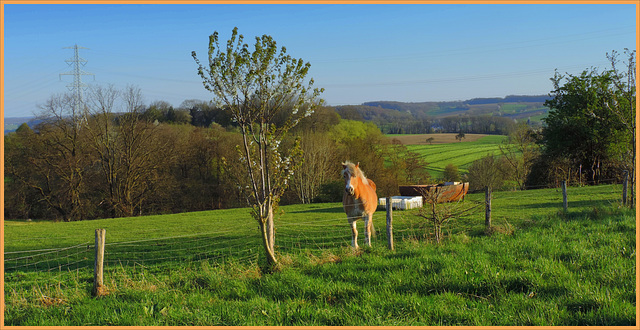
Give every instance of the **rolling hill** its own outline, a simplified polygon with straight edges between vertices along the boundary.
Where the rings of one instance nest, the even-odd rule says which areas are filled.
[[[544,95],[538,95],[536,96],[507,96],[503,98],[477,98],[464,101],[442,102],[421,102],[413,103],[389,101],[383,101],[367,102],[363,103],[364,109],[371,111],[369,107],[391,110],[395,110],[401,113],[409,113],[418,118],[426,116],[443,117],[462,114],[473,115],[489,115],[502,116],[519,119],[547,114],[548,108],[544,106],[544,102],[551,97]]]

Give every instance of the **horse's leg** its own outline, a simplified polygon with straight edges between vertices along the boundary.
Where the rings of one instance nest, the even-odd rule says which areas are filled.
[[[350,219],[350,223],[352,232],[352,247],[354,248],[358,248],[357,239],[358,232],[356,226],[356,219]]]
[[[365,232],[365,238],[364,240],[365,244],[371,247],[371,240],[370,242],[371,234],[372,218],[372,214],[368,214],[365,218],[364,216]]]

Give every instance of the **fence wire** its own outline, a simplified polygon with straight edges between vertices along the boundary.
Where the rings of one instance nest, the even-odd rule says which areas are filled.
[[[178,263],[210,262],[215,264],[231,261],[256,264],[263,253],[262,245],[257,223],[245,220],[240,226],[236,220],[213,219],[214,224],[204,224],[190,228],[195,233],[178,235],[162,235],[163,231],[156,228],[135,232],[141,239],[125,241],[111,240],[108,231],[105,249],[105,270],[133,266],[174,265]],[[306,212],[317,212],[320,219],[297,221],[296,212],[286,213],[276,219],[276,252],[286,254],[302,251],[321,252],[328,249],[342,248],[351,245],[351,228],[341,205],[336,204],[325,208],[313,208]],[[69,272],[93,269],[95,248],[92,240],[64,247],[36,249],[21,251],[9,251],[4,253],[5,274],[20,272]],[[494,192],[492,196],[492,221],[498,225],[507,225],[543,214],[553,214],[562,209],[562,192],[560,188],[553,188],[554,192],[550,194],[548,190],[529,190],[527,199],[514,192]],[[613,184],[583,187],[569,186],[567,190],[570,211],[588,210],[599,205],[621,205],[622,184]],[[395,241],[431,239],[434,227],[424,218],[417,216],[417,210],[393,210],[393,233]],[[468,194],[463,203],[480,205],[476,211],[459,219],[453,219],[442,229],[447,233],[463,232],[467,233],[482,232],[484,224],[484,193]],[[372,237],[372,245],[387,245],[386,212],[381,208],[374,214],[373,219],[376,234]],[[10,238],[14,242],[39,239],[46,246],[54,245],[55,238]],[[364,246],[364,221],[357,220],[358,245]],[[86,233],[89,240],[93,233]]]

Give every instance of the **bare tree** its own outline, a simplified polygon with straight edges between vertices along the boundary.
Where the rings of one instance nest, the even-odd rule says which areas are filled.
[[[87,130],[93,150],[96,154],[99,161],[101,176],[105,183],[106,197],[101,203],[106,203],[110,211],[112,217],[118,216],[114,206],[118,204],[117,172],[119,163],[118,143],[117,142],[118,138],[115,126],[115,116],[114,111],[120,92],[112,86],[106,87],[94,87],[90,89],[87,101],[92,120],[87,122]]]
[[[312,89],[313,79],[305,81],[311,64],[287,55],[284,46],[278,50],[275,40],[270,36],[256,37],[254,50],[250,51],[248,45],[244,43],[244,38],[235,27],[224,48],[220,47],[217,30],[209,38],[209,62],[206,67],[198,59],[195,51],[191,53],[198,66],[198,73],[203,80],[204,87],[214,94],[214,100],[227,109],[239,127],[243,137],[243,144],[240,148],[241,161],[246,169],[250,183],[248,197],[253,207],[253,214],[259,224],[268,263],[272,265],[278,264],[275,254],[275,232],[273,211],[293,174],[295,167],[295,156],[299,153],[300,147],[282,151],[281,143],[289,130],[302,118],[310,115],[320,102],[317,99],[322,90]],[[276,126],[276,119],[286,118],[284,122]]]
[[[302,134],[301,143],[303,154],[303,158],[302,165],[305,170],[296,171],[294,175],[294,181],[292,185],[302,203],[311,203],[319,193],[320,186],[326,182],[333,166],[337,161],[334,156],[334,146],[327,134],[307,131]]]
[[[109,87],[97,87],[91,90],[88,101],[92,116],[86,124],[94,151],[98,156],[100,168],[106,189],[105,200],[112,216],[131,216],[141,213],[143,201],[153,186],[154,174],[159,165],[156,158],[161,150],[165,150],[165,155],[171,155],[166,150],[168,144],[154,138],[156,126],[142,118],[143,103],[139,87],[129,86],[122,91]]]
[[[415,214],[431,223],[433,225],[434,237],[437,243],[440,243],[443,237],[442,227],[452,220],[458,218],[471,214],[479,208],[480,204],[475,202],[465,201],[461,201],[438,203],[438,200],[442,200],[442,194],[443,190],[437,189],[425,189],[422,192],[424,202],[423,207],[419,208]]]
[[[523,123],[518,126],[516,130],[510,134],[508,143],[500,144],[499,148],[504,159],[509,166],[513,177],[522,191],[525,189],[526,181],[534,162],[540,154],[540,147],[536,142],[535,133],[527,124]]]
[[[613,79],[612,80],[614,87],[607,91],[612,102],[605,102],[605,106],[616,119],[622,125],[628,136],[628,144],[626,152],[623,152],[623,165],[628,172],[632,187],[635,187],[636,155],[636,50],[625,49],[625,53],[627,57],[626,63],[622,63],[625,67],[622,72],[619,68],[620,60],[618,59],[619,53],[613,50],[611,54],[607,53],[607,57],[612,66]],[[635,189],[631,189],[630,201],[629,205],[633,206],[635,198]]]
[[[80,220],[83,216],[83,195],[86,191],[85,171],[87,160],[82,156],[84,148],[82,126],[84,118],[80,110],[74,107],[73,95],[69,94],[52,95],[44,105],[40,106],[41,112],[39,116],[43,121],[37,128],[38,133],[29,132],[25,145],[21,145],[18,151],[20,164],[10,161],[5,163],[9,172],[24,185],[36,191],[40,195],[40,200],[60,215],[64,221]]]
[[[473,162],[468,169],[467,178],[470,184],[470,189],[473,190],[482,189],[488,186],[492,191],[495,187],[500,188],[504,182],[504,173],[508,171],[504,171],[504,164],[501,159],[488,153],[488,155]]]

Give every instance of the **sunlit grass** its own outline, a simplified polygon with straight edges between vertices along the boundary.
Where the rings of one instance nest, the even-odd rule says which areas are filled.
[[[430,235],[430,227],[414,215],[415,210],[394,211],[395,252],[386,248],[384,211],[378,211],[374,217],[378,232],[372,247],[355,251],[349,247],[350,233],[340,203],[284,206],[279,214],[276,240],[282,267],[271,274],[263,268],[256,225],[246,209],[200,212],[186,214],[64,223],[6,221],[5,226],[5,251],[52,248],[91,241],[94,228],[107,228],[107,244],[168,237],[178,238],[125,244],[130,246],[111,256],[130,258],[131,262],[110,262],[105,271],[105,284],[110,294],[95,299],[90,296],[93,278],[91,248],[86,266],[68,271],[38,271],[29,267],[5,273],[5,325],[39,326],[106,325],[130,326],[221,325],[261,326],[377,326],[464,325],[487,326],[512,325],[568,326],[575,325],[635,325],[636,290],[635,285],[635,216],[633,211],[619,207],[620,186],[612,185],[569,189],[569,212],[562,212],[562,194],[554,189],[493,193],[493,223],[496,229],[490,236],[484,232],[484,210],[469,217],[454,220],[445,227],[446,236],[442,244],[435,244]],[[230,236],[237,237],[240,247],[231,251],[233,258],[215,258],[216,242]],[[146,249],[166,251],[171,258],[158,260],[134,260],[149,258]],[[465,203],[484,201],[484,194],[468,195]],[[201,234],[208,239],[191,240]],[[220,252],[228,251],[228,247],[222,244]]]
[[[445,168],[448,164],[452,164],[456,166],[461,174],[466,173],[469,166],[476,160],[486,156],[489,154],[496,155],[500,154],[499,145],[504,142],[506,136],[496,135],[489,135],[472,142],[465,142],[464,139],[460,142],[456,142],[444,144],[424,145],[407,145],[408,149],[418,153],[423,156],[424,160],[429,164],[427,168],[432,177],[437,178],[442,177]]]

